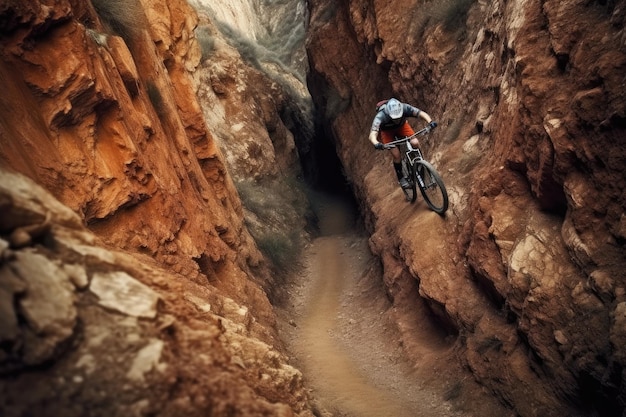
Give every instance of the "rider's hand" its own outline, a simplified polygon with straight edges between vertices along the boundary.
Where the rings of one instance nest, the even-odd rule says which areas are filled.
[[[436,126],[437,128],[437,123],[435,121],[431,121],[428,125],[429,129],[431,130],[435,128]]]
[[[382,143],[378,142],[375,144],[374,145],[375,149],[380,150],[384,150],[384,145]]]

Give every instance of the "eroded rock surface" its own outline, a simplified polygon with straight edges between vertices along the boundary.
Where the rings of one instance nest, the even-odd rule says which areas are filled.
[[[415,296],[406,280],[418,280],[420,295],[457,340],[459,357],[480,381],[522,416],[575,415],[620,415],[626,403],[623,344],[616,343],[623,333],[621,314],[625,284],[624,215],[626,98],[624,91],[626,3],[619,2],[474,2],[470,1],[416,2],[407,1],[332,2],[320,0],[310,2],[312,19],[308,47],[311,63],[311,89],[317,105],[329,119],[324,130],[335,138],[339,154],[366,216],[372,250],[383,260],[387,286],[398,312],[398,322],[405,320],[407,300]],[[441,125],[423,142],[426,155],[444,177],[451,199],[450,211],[441,219],[422,203],[406,205],[393,177],[389,155],[374,152],[366,138],[377,101],[394,95],[427,111]],[[407,331],[403,341],[409,345],[412,335]]]
[[[288,364],[288,358],[272,340],[272,328],[263,324],[247,306],[238,303],[213,286],[191,281],[186,276],[166,270],[150,257],[126,253],[110,247],[84,228],[77,216],[32,181],[20,175],[0,170],[0,192],[2,219],[50,219],[50,229],[27,247],[12,248],[6,240],[0,238],[0,309],[2,320],[0,330],[0,408],[3,416],[165,415],[169,416],[188,415],[313,415],[301,372]],[[1,232],[4,237],[13,229],[3,221]]]
[[[290,366],[277,332],[275,316],[268,295],[275,279],[246,226],[241,200],[228,171],[229,167],[205,121],[197,96],[198,85],[192,76],[201,61],[201,49],[195,36],[199,15],[184,1],[127,0],[122,7],[110,1],[6,1],[0,4],[0,76],[4,90],[0,100],[0,414],[4,416],[255,415],[313,415],[300,371]],[[265,100],[259,126],[272,125],[275,139],[284,145],[276,151],[264,130],[265,147],[277,157],[268,163],[270,174],[294,164],[293,141],[270,100]],[[226,106],[214,96],[213,109]]]

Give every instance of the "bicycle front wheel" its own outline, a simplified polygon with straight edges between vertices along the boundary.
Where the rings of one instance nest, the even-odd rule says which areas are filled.
[[[428,206],[434,211],[439,214],[443,214],[447,211],[449,203],[448,195],[442,178],[431,164],[424,160],[416,162],[414,166],[414,175],[415,181],[419,187],[422,195]]]

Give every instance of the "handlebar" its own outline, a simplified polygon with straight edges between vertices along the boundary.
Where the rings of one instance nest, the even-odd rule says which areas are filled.
[[[385,149],[390,149],[396,147],[400,144],[410,141],[412,139],[430,132],[432,128],[428,126],[426,126],[413,134],[409,136],[402,138],[398,139],[383,145],[384,150]]]

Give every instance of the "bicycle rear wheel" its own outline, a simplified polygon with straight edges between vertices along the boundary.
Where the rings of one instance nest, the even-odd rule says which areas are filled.
[[[434,211],[439,214],[443,214],[447,211],[449,203],[448,194],[442,179],[433,166],[429,162],[422,160],[415,163],[414,168],[414,182],[417,182],[420,188],[421,193],[428,206]]]
[[[410,186],[409,188],[401,188],[405,196],[406,200],[412,203],[416,202],[417,194],[417,190],[415,178],[413,174],[413,170],[411,165],[409,165],[407,159],[403,157],[402,162],[402,172],[404,176],[408,181]]]

